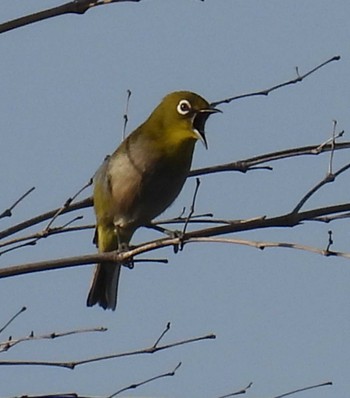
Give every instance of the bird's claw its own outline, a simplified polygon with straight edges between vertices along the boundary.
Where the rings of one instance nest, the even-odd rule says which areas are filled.
[[[179,239],[179,243],[173,245],[173,249],[175,254],[179,253],[178,252],[183,250],[184,244],[184,235],[183,231],[175,230],[176,231],[171,231],[172,238]]]
[[[128,243],[122,242],[123,243],[119,243],[118,248],[118,253],[122,253],[127,251],[130,250],[130,247]],[[131,258],[123,262],[123,265],[130,269],[133,269],[134,267],[134,263],[133,258]]]

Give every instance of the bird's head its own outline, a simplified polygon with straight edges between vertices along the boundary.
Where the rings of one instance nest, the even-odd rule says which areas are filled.
[[[169,94],[166,96],[154,111],[151,117],[161,122],[162,129],[179,134],[181,133],[198,140],[202,142],[207,149],[207,143],[204,130],[206,121],[210,115],[221,111],[215,108],[211,107],[209,103],[203,98],[197,94],[187,91],[178,91]]]

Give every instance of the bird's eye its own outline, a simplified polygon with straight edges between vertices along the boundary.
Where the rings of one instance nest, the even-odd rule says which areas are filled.
[[[179,114],[184,115],[188,114],[191,109],[191,105],[189,101],[187,100],[181,100],[177,106],[177,110]]]

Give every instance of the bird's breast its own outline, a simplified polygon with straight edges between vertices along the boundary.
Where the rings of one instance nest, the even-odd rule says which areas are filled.
[[[121,226],[130,225],[142,226],[148,223],[169,207],[181,191],[191,166],[194,143],[189,141],[189,145],[183,145],[168,151],[158,150],[154,148],[147,151],[132,147],[128,150],[117,154],[111,158],[108,173],[113,216],[116,224]]]

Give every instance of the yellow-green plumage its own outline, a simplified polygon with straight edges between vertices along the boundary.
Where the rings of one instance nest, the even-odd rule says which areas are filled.
[[[197,94],[185,91],[179,91],[167,95],[145,122],[126,138],[111,156],[107,157],[94,176],[94,190],[93,194],[97,228],[96,235],[99,252],[108,252],[127,246],[135,230],[141,226],[146,225],[170,206],[180,192],[190,170],[195,143],[199,139],[206,145],[204,133],[204,124],[209,115],[217,110],[210,107],[209,103]],[[115,309],[117,300],[117,289],[121,264],[105,263],[97,265],[87,301],[88,306],[98,304],[104,308]]]

